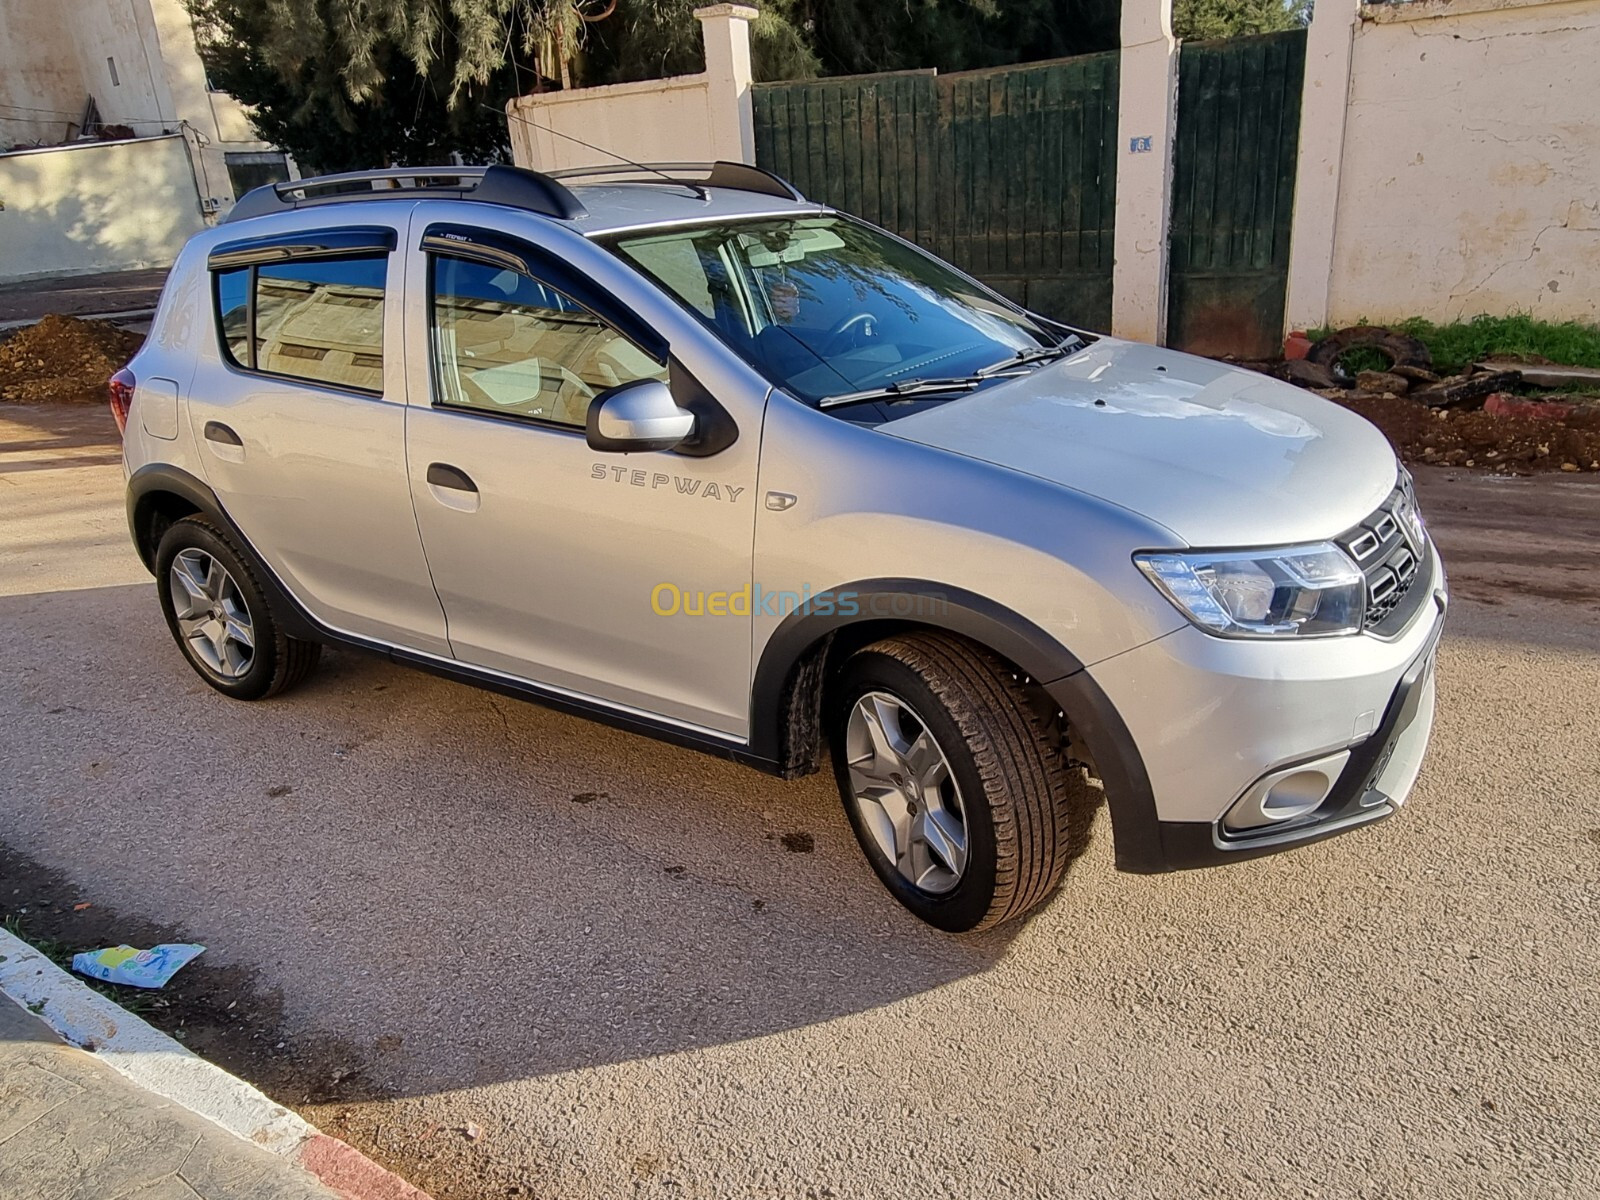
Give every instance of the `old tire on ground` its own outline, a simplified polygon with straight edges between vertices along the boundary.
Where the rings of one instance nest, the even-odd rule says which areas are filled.
[[[1409,371],[1419,371],[1431,376],[1432,358],[1427,346],[1417,339],[1379,326],[1356,326],[1333,333],[1312,345],[1305,358],[1308,362],[1339,371],[1339,360],[1347,351],[1357,348],[1372,349],[1388,360],[1390,370],[1404,375]],[[1346,378],[1351,377],[1351,372],[1342,372]]]
[[[235,699],[256,700],[271,697],[301,682],[313,670],[320,656],[321,645],[288,637],[277,622],[252,564],[223,529],[196,515],[174,522],[162,535],[156,554],[155,573],[162,610],[176,643],[196,672],[213,688]]]
[[[1066,762],[1025,693],[1023,684],[1004,663],[964,640],[942,634],[915,633],[876,642],[847,660],[829,696],[829,736],[836,776],[851,823],[874,871],[900,902],[922,920],[952,933],[983,929],[1020,916],[1047,899],[1057,887],[1072,855],[1073,829]]]

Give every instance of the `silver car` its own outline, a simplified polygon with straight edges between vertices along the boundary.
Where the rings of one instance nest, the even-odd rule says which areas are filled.
[[[325,644],[349,647],[741,761],[787,780],[830,764],[869,863],[901,904],[940,929],[973,931],[1022,915],[1051,896],[1083,838],[1101,783],[1121,869],[1144,872],[1227,863],[1374,823],[1402,805],[1418,773],[1434,715],[1433,659],[1446,605],[1445,578],[1404,472],[1380,433],[1354,414],[1261,374],[1069,328],[1030,313],[908,242],[818,203],[756,168],[719,162],[546,175],[508,167],[327,177],[249,193],[222,225],[192,238],[170,275],[148,342],[110,390],[123,432],[130,526],[177,644],[202,679],[237,700],[265,699],[305,679]]]

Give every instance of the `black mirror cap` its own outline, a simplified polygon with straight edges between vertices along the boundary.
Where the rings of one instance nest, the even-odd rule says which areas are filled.
[[[695,415],[696,421],[694,431],[675,448],[677,452],[687,457],[710,457],[734,445],[739,435],[739,428],[732,416],[677,358],[669,357],[669,386],[676,404]]]

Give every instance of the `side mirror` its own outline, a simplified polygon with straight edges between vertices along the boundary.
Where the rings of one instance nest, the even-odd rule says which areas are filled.
[[[658,380],[643,380],[610,389],[595,397],[588,408],[586,420],[586,440],[591,449],[600,451],[629,453],[671,450],[693,434],[696,420],[694,414],[678,406],[667,384]]]

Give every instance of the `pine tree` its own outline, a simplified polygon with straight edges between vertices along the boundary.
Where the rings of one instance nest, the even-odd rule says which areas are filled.
[[[260,136],[289,150],[308,171],[446,163],[458,152],[467,162],[502,161],[509,151],[503,108],[509,97],[532,91],[661,77],[703,69],[700,29],[692,14],[700,0],[189,0],[211,81],[253,108]],[[1114,49],[1118,42],[1118,0],[765,0],[751,33],[756,78],[766,80],[931,67],[947,72]],[[1214,38],[1284,29],[1305,21],[1309,0],[1176,0],[1175,30],[1181,38]]]
[[[1174,0],[1173,25],[1176,37],[1187,40],[1211,40],[1282,31],[1305,25],[1310,18],[1310,0]]]
[[[466,162],[502,161],[510,155],[503,107],[507,99],[529,88],[535,67],[515,26],[508,27],[516,42],[490,53],[483,49],[482,34],[453,21],[435,22],[439,7],[433,0],[266,0],[189,0],[210,83],[254,108],[252,121],[262,138],[289,151],[305,171],[322,172],[374,167],[446,164],[458,152]]]

